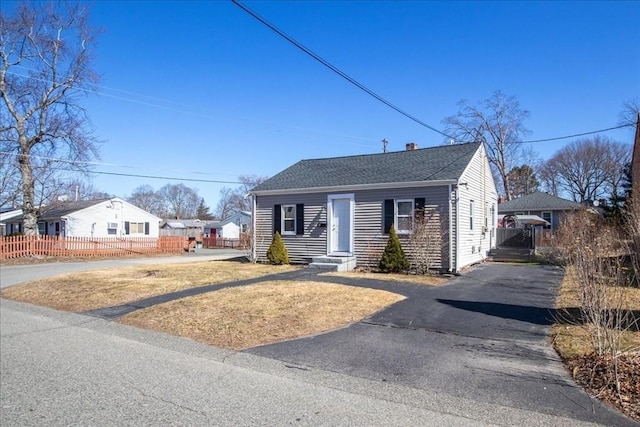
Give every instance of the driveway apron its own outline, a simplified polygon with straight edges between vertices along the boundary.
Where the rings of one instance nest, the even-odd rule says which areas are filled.
[[[318,335],[250,349],[246,352],[309,368],[316,368],[384,382],[391,382],[468,399],[610,425],[637,425],[630,420],[590,397],[574,384],[549,342],[548,334],[553,318],[554,299],[563,274],[561,269],[550,266],[495,264],[482,264],[438,287],[432,287],[381,281],[351,280],[325,276],[320,280],[384,289],[405,295],[406,299],[360,322],[341,329]]]

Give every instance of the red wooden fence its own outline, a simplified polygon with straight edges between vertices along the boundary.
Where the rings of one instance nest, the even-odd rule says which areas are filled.
[[[187,243],[184,237],[165,236],[157,238],[94,238],[47,236],[11,236],[0,238],[0,259],[18,258],[36,255],[47,256],[78,257],[107,257],[137,254],[164,253],[180,253],[185,250]]]

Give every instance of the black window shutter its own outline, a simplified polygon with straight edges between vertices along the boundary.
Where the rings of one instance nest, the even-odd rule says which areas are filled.
[[[426,201],[425,198],[415,198],[414,203],[415,215],[416,219],[420,219],[424,217],[424,210]]]
[[[149,222],[145,222],[144,224],[145,230],[144,228],[145,232],[145,235],[149,235],[150,233],[150,226]]]
[[[274,205],[274,212],[273,216],[274,220],[274,235],[277,231],[280,235],[281,233],[281,213],[282,215],[281,209],[281,205],[277,204],[278,205]]]
[[[383,214],[384,218],[384,233],[387,234],[389,233],[392,225],[393,225],[394,221],[395,208],[393,199],[386,199],[384,202],[384,210]]]
[[[130,224],[127,220],[124,224],[125,228],[125,235],[129,235],[130,233]]]
[[[299,235],[303,235],[304,233],[304,204],[296,204],[296,234]]]

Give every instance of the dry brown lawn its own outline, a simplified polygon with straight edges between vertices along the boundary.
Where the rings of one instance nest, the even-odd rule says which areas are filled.
[[[562,324],[565,323],[571,323],[571,319],[565,318],[552,327],[552,333],[553,343],[560,356],[566,359],[587,354],[593,350],[589,337],[585,328],[577,324]],[[560,313],[563,308],[578,308],[580,305],[578,297],[578,285],[569,268],[561,285],[559,295],[556,301],[556,307]],[[623,304],[625,309],[630,310],[640,311],[640,289],[635,287],[622,288],[624,302]],[[623,350],[640,350],[640,332],[627,331],[623,334],[622,341],[622,346]]]
[[[447,282],[449,279],[445,277],[441,276],[406,274],[382,273],[358,271],[352,271],[348,272],[334,272],[322,273],[326,276],[330,276],[350,278],[359,278],[377,280],[402,282],[419,285],[437,286]]]
[[[338,328],[360,320],[404,298],[400,295],[384,291],[318,282],[273,281],[247,286],[224,289],[159,305],[130,314],[120,319],[122,323],[191,338],[195,340],[220,347],[236,350],[322,332]]]
[[[617,367],[612,369],[613,363],[610,354],[597,356],[586,328],[577,324],[571,324],[571,318],[567,316],[552,327],[553,344],[575,381],[593,396],[604,401],[635,420],[640,422],[640,332],[628,330],[622,333],[620,345],[622,353],[617,359]],[[555,308],[579,308],[578,285],[569,268],[562,283],[559,296]],[[640,307],[640,288],[623,288],[620,301],[623,309],[638,311]]]
[[[199,286],[260,277],[270,274],[292,271],[297,267],[287,266],[276,266],[228,261],[208,261],[194,263],[172,264],[158,264],[74,273],[17,285],[3,290],[0,294],[3,298],[45,306],[64,311],[78,312],[117,305],[149,297]]]
[[[317,333],[341,327],[360,320],[405,297],[385,291],[329,283],[306,281],[267,281],[255,284],[221,289],[197,296],[184,298],[138,311],[120,319],[122,323],[191,338],[195,340],[230,349],[240,349]],[[293,271],[300,267],[243,263],[228,261],[209,261],[185,264],[149,265],[75,273],[13,286],[2,291],[1,297],[72,312],[78,312],[123,304],[149,297],[200,286],[263,277],[271,274]]]

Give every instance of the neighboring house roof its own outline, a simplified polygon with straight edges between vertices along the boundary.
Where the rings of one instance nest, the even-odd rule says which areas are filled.
[[[537,211],[568,210],[580,209],[582,206],[580,203],[568,200],[545,193],[541,192],[536,192],[502,203],[498,205],[498,212],[506,212],[529,211],[533,210]]]
[[[212,221],[207,221],[205,225],[203,226],[206,228],[214,229],[221,228],[226,225],[228,224],[232,224],[237,225],[236,223],[229,219],[232,217],[229,218],[221,221],[220,220]]]
[[[222,221],[209,221],[205,224],[205,228],[215,229],[220,228],[224,225]]]
[[[466,143],[395,152],[320,159],[302,160],[255,187],[251,192],[256,193],[265,191],[284,190],[355,185],[454,180],[461,176],[479,147],[481,143]]]
[[[85,209],[106,201],[111,199],[98,199],[96,200],[69,201],[58,204],[43,207],[40,215],[39,216],[39,220],[48,220],[59,219],[59,218],[80,210]]]
[[[112,198],[109,198],[90,200],[60,202],[49,206],[42,206],[38,221],[52,221],[57,220],[68,215],[105,202],[116,202],[125,203],[132,208],[145,212],[150,215],[154,216],[154,215],[125,201],[122,199],[116,197]],[[23,220],[23,214],[15,217],[13,219]]]
[[[2,221],[9,220],[13,218],[20,217],[22,214],[22,210],[18,208],[4,208],[0,209],[0,221]]]
[[[183,229],[188,228],[201,228],[205,226],[205,222],[198,219],[194,219],[192,220],[166,220],[162,222],[160,227],[163,228]]]

